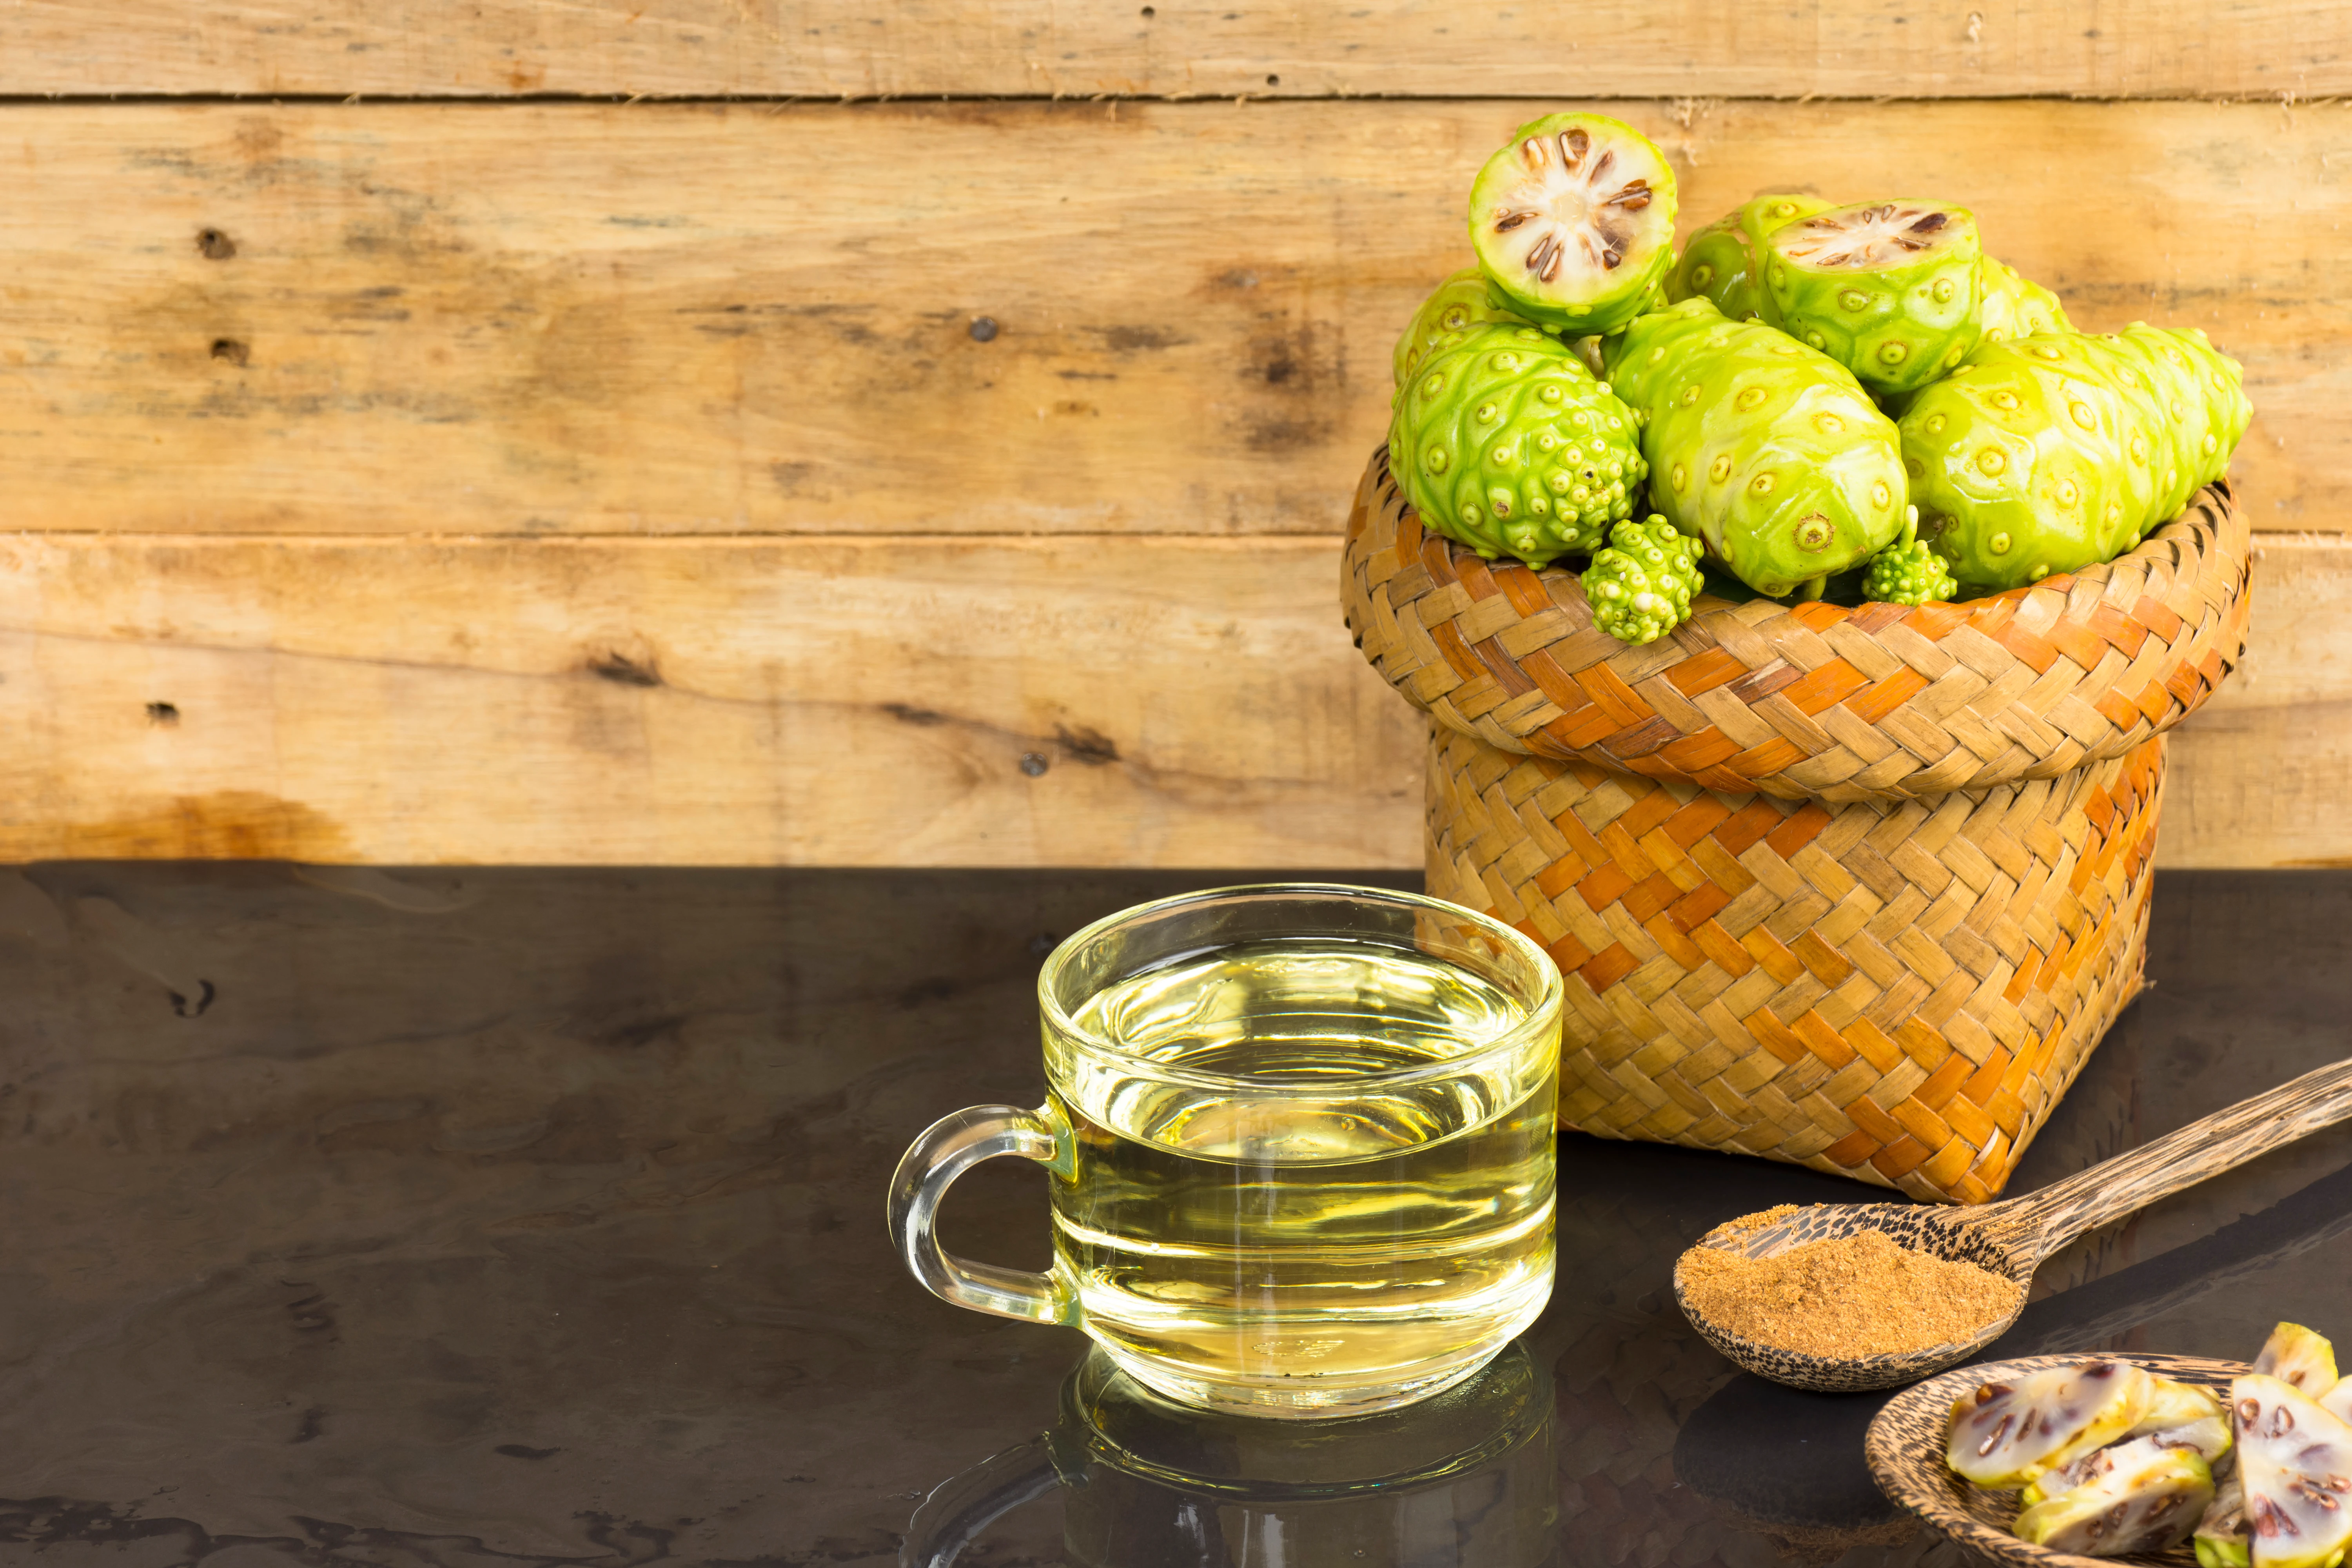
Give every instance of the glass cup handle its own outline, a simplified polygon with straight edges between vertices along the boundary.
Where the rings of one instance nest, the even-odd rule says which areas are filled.
[[[1073,1326],[1079,1320],[1075,1294],[1057,1275],[1013,1269],[961,1259],[942,1249],[933,1233],[937,1209],[949,1186],[964,1172],[985,1159],[1015,1154],[1053,1166],[1057,1161],[1056,1121],[1048,1110],[995,1105],[967,1108],[941,1119],[920,1134],[908,1150],[891,1180],[888,1201],[888,1224],[894,1245],[911,1273],[930,1291],[950,1303],[999,1316]]]

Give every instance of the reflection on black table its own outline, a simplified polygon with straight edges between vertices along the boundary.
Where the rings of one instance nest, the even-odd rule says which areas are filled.
[[[1781,1563],[1889,1568],[1951,1555],[1871,1490],[1857,1444],[1876,1398],[1819,1399],[1737,1377],[1679,1319],[1666,1287],[1675,1253],[1718,1221],[1769,1205],[1873,1196],[1830,1176],[1717,1154],[1563,1138],[1559,1288],[1515,1363],[1550,1400],[1490,1457],[1387,1498],[1264,1499],[1297,1475],[1253,1468],[1296,1434],[1182,1449],[1154,1473],[1081,1452],[1062,1405],[1082,1338],[949,1308],[906,1277],[882,1232],[883,1183],[912,1134],[948,1109],[1041,1095],[1033,978],[1053,941],[1112,909],[1226,879],[1205,874],[356,870],[63,865],[0,871],[0,1555],[85,1568],[704,1563],[891,1565],[935,1489],[1051,1431],[1058,1479],[987,1523],[988,1479],[933,1508],[973,1527],[960,1566],[1309,1561],[1344,1542],[1344,1561],[1760,1568]],[[2352,978],[2336,948],[2352,923],[2352,875],[2165,874],[2155,895],[2154,990],[2126,1014],[2027,1156],[2015,1190],[2037,1186],[2340,1055]],[[2054,1258],[2000,1352],[2107,1348],[2242,1356],[2282,1317],[2328,1328],[2341,1316],[2352,1131],[2338,1128],[2181,1195]],[[964,1178],[942,1217],[950,1247],[1018,1267],[1046,1261],[1043,1178],[998,1162]],[[1478,1447],[1439,1433],[1406,1469]]]

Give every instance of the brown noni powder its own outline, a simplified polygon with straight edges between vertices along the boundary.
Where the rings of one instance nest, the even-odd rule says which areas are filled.
[[[1796,1246],[1760,1259],[1711,1247],[1695,1248],[1682,1259],[1677,1274],[1691,1310],[1739,1338],[1784,1350],[1838,1360],[1914,1351],[1969,1339],[2017,1310],[2023,1293],[2019,1284],[1975,1266],[1906,1249],[1882,1232],[1870,1230]],[[1743,1230],[1769,1222],[1783,1210],[1732,1222]]]

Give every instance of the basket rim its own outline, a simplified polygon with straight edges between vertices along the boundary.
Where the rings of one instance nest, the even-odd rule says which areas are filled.
[[[1340,589],[1347,621],[1366,658],[1400,693],[1444,726],[1508,751],[1738,793],[1838,801],[1923,799],[2058,774],[2126,752],[2200,708],[2242,658],[2252,542],[2248,521],[2226,477],[2199,490],[2187,509],[2116,559],[1974,599],[1917,605],[1697,598],[1691,618],[1650,645],[1621,644],[1595,626],[1577,573],[1481,555],[1424,527],[1389,467],[1386,445],[1374,448],[1360,482],[1342,548]]]

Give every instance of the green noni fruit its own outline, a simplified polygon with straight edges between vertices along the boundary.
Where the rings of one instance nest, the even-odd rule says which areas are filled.
[[[1621,641],[1638,646],[1657,640],[1690,616],[1693,595],[1700,590],[1699,542],[1680,533],[1664,516],[1654,514],[1643,522],[1621,521],[1612,530],[1610,545],[1595,552],[1580,583],[1597,626]]]
[[[1906,507],[1907,517],[1902,532],[1896,540],[1871,558],[1864,578],[1864,598],[1873,601],[1915,605],[1949,601],[1957,597],[1958,584],[1941,558],[1936,555],[1930,544],[1917,538],[1916,507]]]
[[[1507,552],[1539,567],[1562,554],[1590,552],[1603,544],[1609,525],[1627,518],[1648,469],[1637,440],[1635,414],[1594,376],[1572,349],[1535,327],[1500,322],[1474,327],[1430,353],[1397,398],[1389,437],[1392,468],[1424,524],[1489,558]]]
[[[1482,271],[1475,266],[1450,275],[1422,304],[1394,347],[1392,368],[1396,386],[1402,387],[1425,355],[1443,342],[1475,326],[1498,321],[1528,325],[1528,319],[1504,303]]]
[[[1888,201],[1834,208],[1791,221],[1765,241],[1764,286],[1785,331],[1846,366],[1874,393],[1909,393],[1953,368],[1979,341],[1978,302],[1980,248],[1974,219],[1964,208],[1911,201]]]
[[[1874,555],[1894,539],[1904,521],[1906,495],[1895,430],[1847,370],[1817,351],[1759,323],[1728,321],[1704,298],[1694,298],[1638,320],[1602,345],[1612,385],[1643,416],[1641,445],[1650,465],[1652,505],[1758,593],[1778,597]]]
[[[2252,405],[2243,393],[2240,363],[2214,350],[2201,329],[2156,329],[2136,321],[2108,340],[2118,353],[2135,359],[2143,373],[2136,388],[2151,398],[2158,416],[2153,431],[2158,472],[2158,497],[2149,517],[2141,524],[2141,537],[2180,513],[2196,491],[2221,477],[2252,418]]]
[[[1919,392],[1899,419],[1903,458],[1922,527],[1965,589],[1996,592],[2112,559],[2177,512],[2195,489],[2221,475],[2250,415],[2233,364],[2189,334],[2136,326],[2121,334],[2040,333],[2009,342],[1983,342],[1950,374]]]
[[[1988,254],[1980,258],[1978,275],[1979,328],[1982,341],[2003,342],[2039,332],[2074,331],[2057,296]]]
[[[1815,197],[1791,194],[1763,194],[1693,234],[1664,283],[1669,302],[1705,296],[1730,321],[1757,319],[1772,327],[1780,325],[1779,315],[1760,281],[1764,241],[1790,222],[1829,209],[1833,204]]]
[[[1572,336],[1612,331],[1643,311],[1672,262],[1677,185],[1671,166],[1657,148],[1632,127],[1607,116],[1563,112],[1530,121],[1488,160],[1473,184],[1469,205],[1469,233],[1481,267],[1510,307],[1530,319]]]

